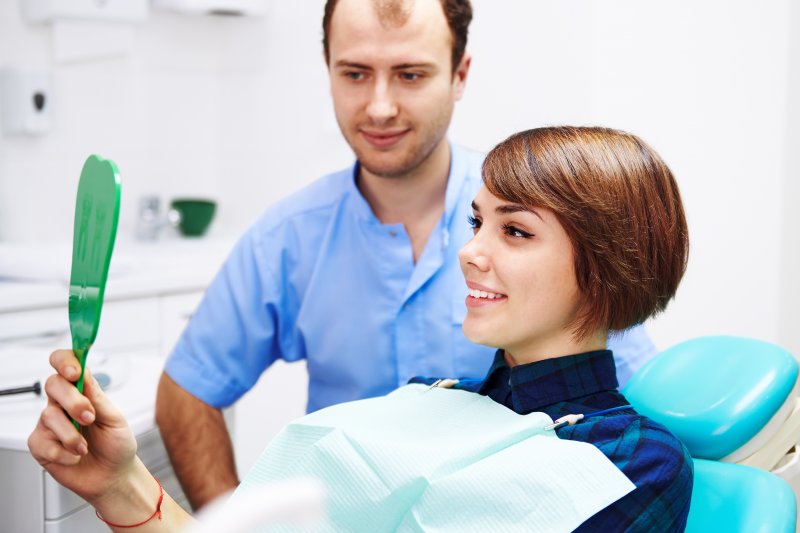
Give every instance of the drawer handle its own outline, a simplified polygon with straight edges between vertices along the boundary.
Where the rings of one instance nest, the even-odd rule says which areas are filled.
[[[16,336],[4,337],[1,339],[2,343],[20,343],[22,340],[27,345],[35,346],[52,344],[53,341],[67,336],[69,332],[69,328],[64,328],[62,329],[35,333],[31,334]]]

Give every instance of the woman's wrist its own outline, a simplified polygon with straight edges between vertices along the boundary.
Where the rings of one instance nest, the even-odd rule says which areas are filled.
[[[119,475],[115,481],[105,491],[90,502],[99,514],[105,521],[116,524],[131,524],[138,523],[152,515],[161,496],[161,486],[137,456],[130,468]]]
[[[112,525],[113,530],[121,532],[128,531],[140,533],[176,531],[192,519],[190,514],[178,505],[148,470],[137,456],[130,469],[119,475],[112,487],[90,502],[105,523]],[[120,527],[113,527],[114,525],[121,526],[138,525],[134,528]]]

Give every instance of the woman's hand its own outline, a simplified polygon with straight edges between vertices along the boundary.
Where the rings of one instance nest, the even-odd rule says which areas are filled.
[[[98,499],[110,497],[125,484],[120,482],[137,467],[136,451],[137,445],[131,429],[120,411],[107,397],[87,368],[83,396],[74,385],[80,374],[80,365],[71,350],[57,350],[50,355],[50,363],[57,373],[46,380],[45,388],[49,400],[28,440],[29,449],[36,460],[57,481],[95,505]],[[73,425],[70,416],[83,425],[81,433]]]
[[[80,376],[80,365],[71,350],[59,350],[50,355],[50,363],[57,373],[49,378],[45,385],[48,403],[28,441],[30,451],[39,464],[58,482],[87,500],[100,514],[113,531],[126,531],[133,524],[138,524],[136,531],[145,532],[172,532],[180,529],[192,518],[166,493],[162,493],[160,486],[136,455],[137,444],[131,429],[121,412],[107,397],[87,368],[84,383],[84,394],[79,393],[74,384]],[[76,418],[83,427],[81,433],[76,429],[69,417]],[[112,526],[120,523],[120,528]]]

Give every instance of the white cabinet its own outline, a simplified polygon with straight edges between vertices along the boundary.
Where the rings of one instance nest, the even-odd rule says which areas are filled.
[[[136,259],[137,270],[109,279],[97,338],[88,356],[88,365],[96,371],[110,374],[109,396],[123,411],[137,437],[140,457],[177,501],[188,508],[170,465],[154,421],[156,389],[165,359],[203,295],[205,288],[227,252],[227,245],[218,243],[208,249],[199,243],[177,243],[178,250],[135,250]],[[109,531],[87,503],[58,484],[36,464],[27,450],[27,438],[47,400],[28,394],[21,396],[0,396],[0,498],[1,531],[20,533],[86,533]],[[67,302],[68,289],[64,283],[14,283],[0,281],[0,383],[0,389],[30,385],[52,373],[47,361],[52,349],[70,347]]]
[[[160,352],[166,354],[170,353],[195,310],[199,304],[203,294],[199,292],[164,295],[158,298],[159,309],[158,313],[159,319],[159,342]]]
[[[193,290],[188,292],[161,294],[150,294],[145,296],[105,301],[103,305],[98,335],[90,353],[97,351],[109,354],[149,348],[155,350],[162,356],[168,355],[202,297],[202,290]],[[16,345],[50,347],[69,347],[71,342],[66,304],[48,307],[0,312],[0,345]],[[0,286],[0,298],[3,290]]]
[[[97,339],[89,354],[88,363],[95,371],[110,375],[109,396],[124,411],[136,434],[140,457],[173,497],[188,510],[188,506],[172,470],[154,422],[154,410],[156,387],[167,351],[166,346],[173,343],[203,293],[196,291],[177,294],[152,294],[141,297],[107,301],[102,310],[101,325]],[[0,512],[12,532],[80,533],[105,532],[109,529],[95,517],[93,509],[83,500],[57,483],[36,464],[26,450],[27,436],[34,426],[45,400],[29,394],[29,398],[0,397],[0,416],[5,426],[0,431]],[[29,385],[49,374],[46,363],[49,353],[57,347],[70,347],[66,307],[62,306],[13,312],[0,313],[0,366],[11,370],[0,376],[0,388]]]

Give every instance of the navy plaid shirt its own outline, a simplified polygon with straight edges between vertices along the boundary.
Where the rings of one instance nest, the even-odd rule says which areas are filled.
[[[692,489],[693,471],[691,458],[682,443],[663,426],[638,414],[631,408],[583,420],[572,426],[565,426],[556,430],[559,438],[590,443],[602,451],[635,485],[636,489],[583,523],[576,531],[605,533],[620,531],[665,532],[684,531],[689,510]],[[520,414],[543,411],[554,420],[568,414],[585,414],[629,404],[619,391],[612,351],[605,350],[551,359],[510,367],[505,363],[503,350],[499,350],[484,381],[463,380],[455,387],[485,395]],[[435,379],[413,378],[411,382],[431,384]]]

